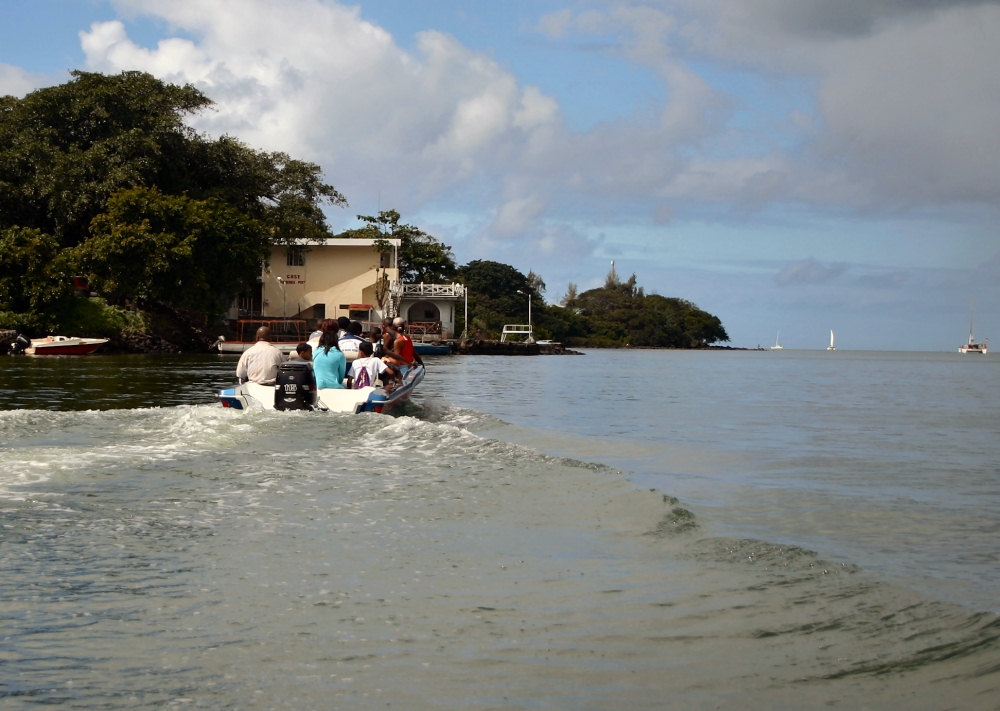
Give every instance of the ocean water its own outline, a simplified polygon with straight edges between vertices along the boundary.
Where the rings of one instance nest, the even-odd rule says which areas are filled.
[[[996,709],[1000,704],[1000,442],[998,435],[1000,361],[948,353],[587,351],[581,356],[428,358],[428,374],[413,401],[397,416],[229,411],[215,404],[212,390],[232,382],[234,357],[89,356],[82,358],[0,358],[0,708],[410,709],[816,708]]]

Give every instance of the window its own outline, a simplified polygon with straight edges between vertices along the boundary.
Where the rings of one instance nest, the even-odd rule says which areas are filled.
[[[288,247],[286,250],[286,258],[287,266],[305,266],[305,254],[303,248],[299,247]]]

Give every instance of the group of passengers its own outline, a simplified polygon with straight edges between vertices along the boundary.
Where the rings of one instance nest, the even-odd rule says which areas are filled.
[[[383,384],[390,388],[404,376],[407,369],[423,362],[415,350],[412,340],[405,330],[406,323],[402,318],[384,319],[381,328],[374,328],[369,338],[364,337],[362,323],[342,317],[338,319],[323,319],[307,341],[297,345],[295,352],[290,358],[310,362],[315,376],[317,388],[358,388]],[[271,332],[266,325],[257,330],[255,344],[243,353],[237,366],[237,376],[242,382],[247,380],[266,385],[274,385],[280,365],[286,361],[284,354],[270,342]]]

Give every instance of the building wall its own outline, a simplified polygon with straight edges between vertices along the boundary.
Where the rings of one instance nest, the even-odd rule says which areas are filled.
[[[372,240],[352,239],[331,239],[322,244],[303,245],[301,260],[288,264],[289,247],[277,246],[272,249],[270,260],[262,275],[262,316],[274,318],[335,318],[349,315],[348,309],[340,307],[352,304],[370,304],[377,308],[375,288],[381,256],[374,248]],[[390,281],[399,279],[394,252],[389,257],[385,274]],[[396,248],[399,240],[386,240]],[[316,305],[322,305],[323,309],[317,310]]]
[[[426,298],[418,300],[402,299],[400,306],[400,313],[409,324],[414,325],[435,322],[440,323],[440,331],[437,332],[437,336],[444,339],[453,338],[456,334],[456,311],[459,303],[451,299],[443,298]]]

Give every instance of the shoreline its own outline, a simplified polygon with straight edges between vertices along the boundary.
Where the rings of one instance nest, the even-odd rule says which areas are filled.
[[[561,343],[531,343],[468,338],[443,340],[434,343],[451,346],[451,355],[497,355],[520,356],[549,355],[584,355],[579,349],[608,350],[635,350],[752,351],[765,349],[728,346],[707,346],[699,348],[676,348],[645,346],[627,346],[581,345],[570,348]],[[162,338],[146,334],[118,335],[112,337],[108,344],[99,350],[103,354],[192,355],[213,353],[214,341],[195,344],[188,338],[188,343],[182,346]],[[20,332],[10,329],[0,329],[0,354],[6,355]]]

